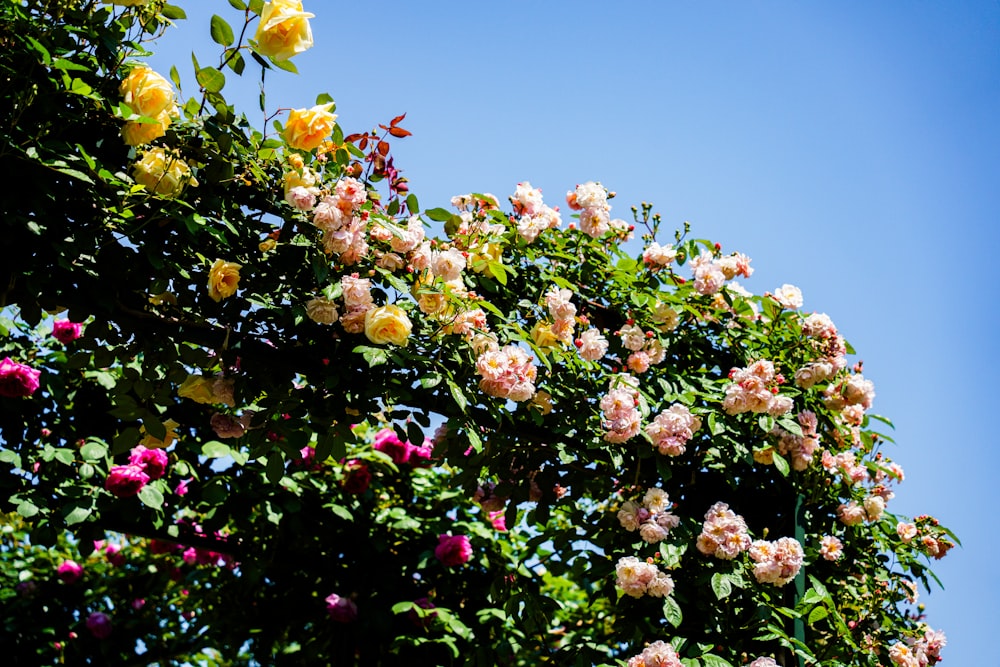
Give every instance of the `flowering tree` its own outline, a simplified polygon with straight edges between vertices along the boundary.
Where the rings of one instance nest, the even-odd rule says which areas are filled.
[[[525,181],[505,201],[484,192],[457,196],[446,206],[423,210],[393,161],[391,143],[410,134],[401,115],[366,133],[345,134],[325,93],[308,109],[262,108],[275,129],[255,128],[223,95],[227,76],[295,69],[291,60],[312,45],[311,17],[298,0],[229,0],[233,16],[212,18],[219,63],[195,66],[185,99],[177,69],[166,77],[142,63],[152,39],[185,16],[181,8],[158,1],[31,0],[1,4],[2,126],[0,224],[13,248],[0,270],[0,438],[4,652],[18,664],[265,664],[688,665],[934,665],[946,640],[917,616],[914,600],[955,538],[931,517],[896,517],[887,506],[904,471],[884,454],[872,386],[828,315],[800,312],[802,294],[790,284],[754,297],[733,280],[752,274],[750,259],[680,230],[665,238],[650,205],[632,208],[630,223],[612,216],[612,192],[593,180],[570,189],[562,212]]]

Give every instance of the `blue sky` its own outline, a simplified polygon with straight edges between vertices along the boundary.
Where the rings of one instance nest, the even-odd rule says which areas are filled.
[[[750,255],[756,272],[743,285],[757,294],[791,282],[803,290],[806,310],[828,313],[855,348],[877,390],[874,410],[896,422],[896,442],[886,453],[904,466],[907,477],[888,509],[906,515],[932,513],[957,532],[965,544],[934,567],[947,588],[923,595],[931,625],[947,632],[946,664],[975,664],[992,654],[1000,586],[988,511],[1000,459],[988,420],[993,411],[991,347],[1000,341],[992,272],[1000,237],[1000,3],[987,1],[688,2],[340,2],[305,0],[317,45],[294,60],[301,74],[268,73],[268,108],[312,106],[321,91],[334,96],[345,132],[362,131],[404,112],[412,136],[394,145],[394,155],[424,207],[447,206],[451,195],[484,190],[505,199],[519,181],[529,180],[555,205],[577,183],[596,179],[618,193],[612,213],[628,218],[630,205],[652,201],[668,232],[690,220],[694,235]],[[152,63],[160,72],[177,63],[188,96],[196,93],[189,63],[192,48],[204,65],[218,61],[207,27],[210,14],[241,20],[225,0],[176,1],[191,17],[157,45]],[[256,118],[257,73],[244,81],[229,73],[226,95]]]

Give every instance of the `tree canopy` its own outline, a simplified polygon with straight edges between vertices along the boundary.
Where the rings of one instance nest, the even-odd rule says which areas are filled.
[[[899,517],[890,503],[904,470],[884,452],[891,422],[871,411],[875,389],[828,315],[801,312],[801,292],[790,284],[753,296],[734,279],[752,274],[751,258],[664,222],[649,203],[619,205],[612,190],[593,180],[570,187],[560,207],[525,180],[506,197],[470,192],[423,210],[393,158],[392,146],[411,134],[403,114],[360,133],[339,127],[333,97],[319,92],[313,108],[287,109],[265,95],[268,78],[295,74],[294,58],[314,44],[309,11],[297,0],[229,0],[231,11],[210,21],[219,62],[194,65],[185,91],[179,69],[158,73],[143,62],[164,29],[187,29],[182,8],[156,0],[28,0],[1,4],[0,221],[11,250],[0,267],[0,461],[3,651],[15,664],[672,665],[715,667],[790,665],[923,667],[938,662],[945,635],[923,623],[915,598],[935,580],[928,561],[943,557],[957,539],[931,516]],[[224,96],[227,76],[261,77],[262,128]]]

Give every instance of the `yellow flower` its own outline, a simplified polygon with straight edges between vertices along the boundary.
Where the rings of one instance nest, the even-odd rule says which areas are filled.
[[[145,426],[141,426],[141,431],[144,435],[143,439],[138,443],[149,449],[166,448],[179,438],[175,432],[179,425],[174,419],[168,419],[162,423],[166,427],[166,432],[163,439],[158,438],[146,432]]]
[[[283,135],[290,148],[310,151],[320,145],[326,137],[332,133],[337,115],[330,112],[333,102],[315,106],[310,109],[294,109],[290,111],[288,120],[283,131]]]
[[[260,21],[255,36],[257,52],[266,57],[270,57],[277,61],[285,60],[312,47],[313,39],[308,20],[315,15],[304,11],[301,0],[272,0],[263,7]]]
[[[150,192],[170,197],[175,196],[181,192],[186,185],[197,186],[198,182],[193,176],[187,163],[178,156],[168,153],[161,146],[145,150],[141,159],[133,166],[133,177],[136,183],[143,185]]]
[[[498,243],[488,243],[476,249],[470,254],[469,261],[469,265],[475,273],[483,273],[488,277],[495,278],[495,274],[489,266],[489,262],[501,263],[503,249]]]
[[[175,104],[174,92],[169,81],[162,76],[146,66],[136,66],[129,74],[121,84],[120,91],[125,103],[137,114],[152,118],[156,118],[165,111],[169,113],[173,111]]]
[[[240,277],[239,271],[241,267],[239,264],[227,262],[220,259],[215,261],[211,268],[209,273],[208,288],[210,298],[217,302],[232,295],[236,292]]]
[[[213,379],[204,376],[196,375],[189,375],[177,390],[178,397],[191,399],[198,403],[205,404],[211,404],[214,402]]]
[[[171,122],[171,116],[169,112],[165,111],[156,116],[157,123],[146,123],[134,121],[130,121],[126,122],[122,129],[122,135],[126,144],[130,146],[138,146],[147,144],[164,135]]]
[[[552,331],[551,324],[543,320],[539,320],[532,328],[530,334],[535,345],[540,348],[555,347],[559,342],[558,338]]]
[[[365,315],[364,333],[370,341],[377,344],[390,342],[401,346],[405,346],[412,329],[412,325],[405,312],[399,307],[392,304],[368,310]]]

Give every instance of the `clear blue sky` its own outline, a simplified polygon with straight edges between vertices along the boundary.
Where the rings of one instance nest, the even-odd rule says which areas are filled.
[[[423,207],[447,206],[451,195],[486,190],[504,199],[522,179],[542,188],[552,205],[577,183],[597,179],[619,194],[612,212],[628,218],[630,204],[653,201],[670,231],[689,219],[695,234],[751,256],[756,273],[743,285],[757,294],[790,282],[803,289],[806,309],[829,313],[865,362],[865,375],[876,383],[875,411],[895,421],[897,444],[886,452],[904,466],[907,477],[888,509],[907,515],[930,513],[955,530],[965,544],[935,566],[947,589],[923,595],[931,625],[947,632],[946,665],[980,664],[994,652],[1000,588],[991,515],[999,458],[990,421],[998,319],[993,270],[1000,239],[1000,5],[996,1],[656,2],[341,2],[305,0],[317,46],[294,59],[301,74],[268,73],[269,107],[311,107],[320,91],[334,96],[345,132],[362,131],[404,112],[412,136],[393,149]],[[210,14],[240,20],[225,0],[177,1],[191,18],[159,44],[152,63],[160,72],[177,62],[188,95],[196,93],[189,63],[192,48],[206,65],[219,57],[207,34]],[[229,74],[226,92],[256,119],[257,73],[249,66],[247,82]]]

